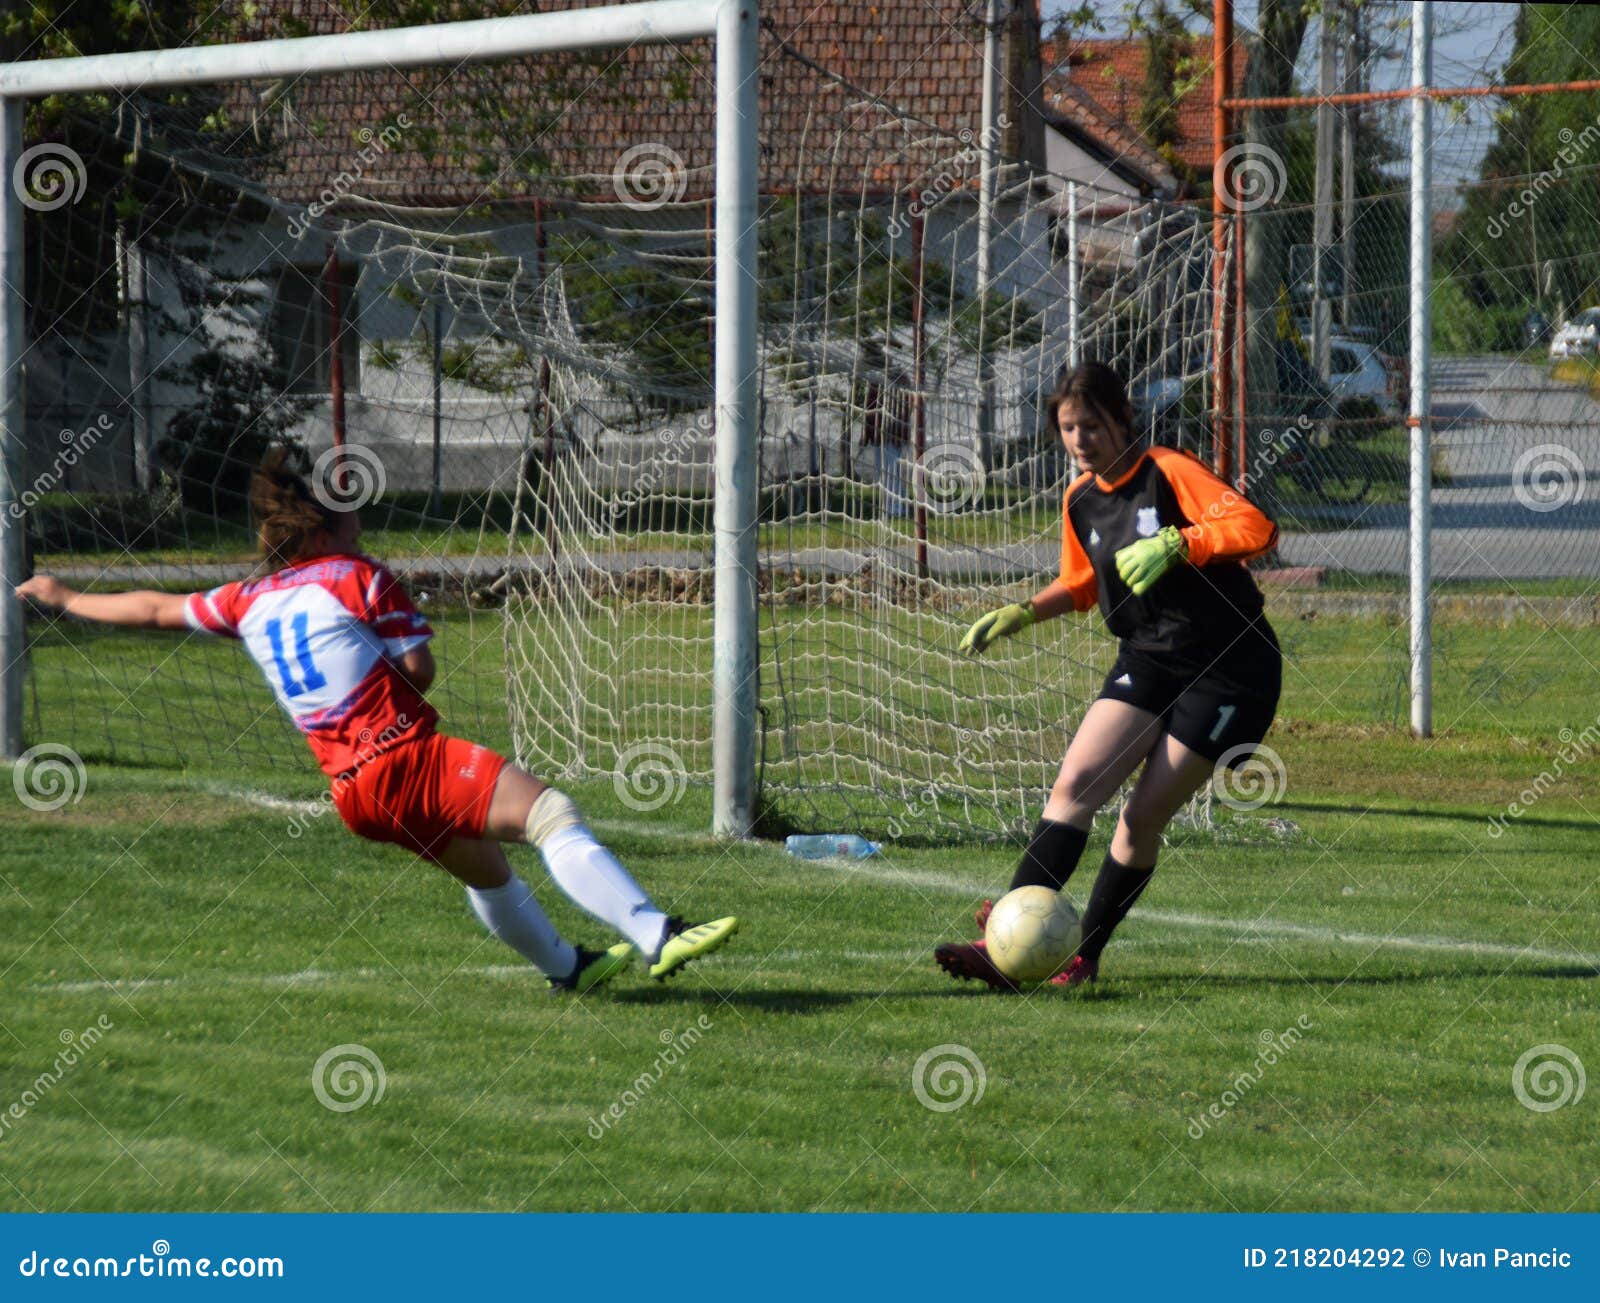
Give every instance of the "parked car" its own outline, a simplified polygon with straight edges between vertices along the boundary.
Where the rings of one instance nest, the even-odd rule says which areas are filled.
[[[1551,360],[1584,356],[1592,357],[1600,355],[1600,308],[1590,308],[1579,313],[1559,328],[1551,340],[1549,354]]]
[[[1398,375],[1386,362],[1383,354],[1370,344],[1339,336],[1330,340],[1329,350],[1330,370],[1328,386],[1341,409],[1354,399],[1367,399],[1379,415],[1390,417],[1400,415]]]

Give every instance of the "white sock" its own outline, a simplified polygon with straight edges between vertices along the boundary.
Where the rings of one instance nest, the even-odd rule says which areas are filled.
[[[522,879],[514,874],[510,880],[500,887],[487,889],[467,888],[467,894],[472,910],[491,934],[515,950],[550,977],[565,977],[572,973],[578,960],[575,947],[563,940]]]
[[[664,940],[667,920],[632,877],[584,825],[578,824],[565,827],[547,836],[539,849],[548,871],[559,887],[579,906],[621,933],[648,957],[655,957]]]

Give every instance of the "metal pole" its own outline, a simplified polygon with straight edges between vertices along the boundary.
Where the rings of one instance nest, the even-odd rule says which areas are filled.
[[[506,59],[533,53],[552,53],[694,39],[712,35],[717,30],[709,0],[644,0],[638,3],[348,33],[0,64],[0,95],[26,97],[79,92],[112,92],[217,82],[241,83],[328,74],[343,75],[360,69],[392,69]]]
[[[117,244],[123,270],[122,283],[123,308],[128,340],[127,376],[129,401],[131,406],[133,485],[137,490],[149,492],[154,486],[154,465],[149,378],[149,356],[146,307],[147,270],[141,242],[127,221],[120,221],[117,230]]]
[[[1229,180],[1227,157],[1228,119],[1227,99],[1230,87],[1233,34],[1232,0],[1214,0],[1212,116],[1213,160],[1212,237],[1212,328],[1213,350],[1212,373],[1213,467],[1222,478],[1228,479],[1231,448],[1228,429],[1230,412],[1229,389],[1232,378],[1232,338],[1228,307],[1230,288],[1227,263]]]
[[[1341,157],[1340,164],[1342,273],[1341,323],[1347,327],[1352,326],[1352,298],[1354,286],[1355,249],[1354,238],[1355,210],[1355,137],[1358,107],[1348,103],[1340,108],[1341,136]],[[1339,7],[1342,60],[1341,93],[1352,94],[1358,90],[1361,62],[1359,28],[1362,18],[1360,8],[1342,1]]]
[[[1069,365],[1076,367],[1081,360],[1080,328],[1079,243],[1077,182],[1069,180],[1067,184],[1068,223],[1067,228],[1067,274]]]
[[[1247,418],[1248,349],[1246,331],[1246,214],[1242,211],[1233,214],[1231,238],[1233,267],[1232,311],[1231,316],[1233,367],[1233,454],[1232,463],[1233,481],[1241,492],[1248,494],[1252,487]]]
[[[546,545],[552,575],[559,550],[554,482],[554,415],[551,400],[552,369],[548,349],[541,354],[539,376],[539,411],[543,423],[542,482]],[[547,235],[542,198],[535,198],[536,267],[541,296],[540,309],[542,328],[548,331],[545,294],[546,272]]]
[[[432,301],[432,451],[431,488],[427,511],[430,517],[437,517],[440,508],[442,485],[442,303],[436,292]]]
[[[925,433],[923,397],[925,373],[925,323],[924,268],[925,216],[920,212],[912,212],[911,235],[913,274],[913,393],[912,397],[914,513],[916,567],[919,579],[929,578],[926,492],[924,478]],[[884,390],[887,396],[883,427],[880,431],[880,453],[891,432],[898,437],[899,402],[897,376],[891,375],[885,378]],[[887,492],[894,493],[900,485],[885,485]]]
[[[715,567],[713,653],[713,834],[738,838],[751,833],[755,819],[758,685],[757,602],[757,482],[758,462],[756,312],[758,154],[758,20],[755,0],[724,0],[717,14],[717,134],[715,316]]]
[[[343,319],[336,242],[329,242],[324,270],[323,281],[329,354],[329,380],[332,416],[332,439],[334,447],[342,449],[345,443],[346,419],[343,367],[342,363]],[[345,474],[342,455],[334,458],[334,488],[341,493],[345,490]]]
[[[0,98],[0,284],[7,288],[0,302],[0,589],[0,731],[0,754],[15,759],[23,753],[24,610],[11,591],[25,579],[25,516],[18,498],[25,473],[25,415],[23,401],[23,371],[26,348],[24,302],[24,213],[18,188],[11,180],[22,149],[25,102],[17,97]]]
[[[1325,290],[1333,232],[1333,188],[1334,108],[1324,100],[1315,110],[1315,177],[1313,245],[1312,360],[1318,374],[1325,382],[1331,375],[1331,306]],[[1323,7],[1319,22],[1318,67],[1318,94],[1325,97],[1335,93],[1336,33],[1333,17],[1334,5],[1330,0]]]
[[[1431,100],[1425,93],[1431,79],[1431,3],[1413,3],[1410,234],[1410,498],[1410,600],[1411,726],[1415,736],[1432,736],[1431,653],[1431,463],[1430,459],[1431,253]]]
[[[1000,0],[986,0],[984,15],[985,29],[980,142],[980,179],[975,277],[979,316],[978,379],[978,432],[980,465],[986,469],[992,467],[994,410],[994,380],[987,333],[987,298],[992,279],[992,232],[994,217],[997,161],[995,143],[1000,53]]]

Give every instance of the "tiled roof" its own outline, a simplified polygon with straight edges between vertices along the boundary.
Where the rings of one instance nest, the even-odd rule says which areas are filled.
[[[643,143],[664,147],[682,162],[685,198],[710,194],[713,157],[714,83],[710,43],[687,43],[460,68],[446,75],[432,69],[301,79],[261,107],[260,87],[239,92],[234,112],[264,116],[280,126],[285,144],[274,188],[302,203],[326,188],[360,148],[360,131],[378,131],[400,111],[425,118],[398,147],[364,163],[352,193],[398,205],[453,205],[550,191],[548,176],[585,178],[582,193],[609,193],[619,156]],[[764,187],[777,190],[909,190],[921,186],[980,129],[983,43],[980,10],[960,0],[886,0],[865,4],[772,0],[762,6],[761,153]],[[1000,107],[1010,125],[1001,152],[1042,162],[1037,110],[1027,104],[1028,69],[1037,84],[1036,29],[1019,13],[1009,33]],[[350,28],[348,17],[332,0],[258,0],[260,37],[338,32]],[[555,0],[530,6],[542,10],[590,8],[609,0]]]
[[[1079,133],[1090,140],[1102,143],[1125,171],[1130,171],[1143,186],[1176,196],[1183,186],[1163,157],[1147,145],[1133,127],[1107,113],[1087,91],[1069,81],[1048,87],[1045,95],[1046,117],[1059,123],[1070,135]]]
[[[1138,117],[1147,71],[1147,42],[1142,36],[1045,42],[1041,50],[1046,110],[1056,107],[1068,83],[1092,100],[1106,118],[1121,124],[1127,134],[1139,137]],[[1201,179],[1209,175],[1213,161],[1211,106],[1213,80],[1210,38],[1196,37],[1189,42],[1187,54],[1196,66],[1180,79],[1190,87],[1178,99],[1172,155],[1175,161]],[[1243,41],[1235,41],[1232,51],[1231,83],[1236,89],[1243,86],[1247,48]]]

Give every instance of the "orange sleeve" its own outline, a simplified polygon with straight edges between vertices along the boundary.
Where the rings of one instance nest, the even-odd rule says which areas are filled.
[[[1075,481],[1065,496],[1063,506],[1063,528],[1060,571],[1058,583],[1068,591],[1074,610],[1083,611],[1096,607],[1098,600],[1097,584],[1092,564],[1078,539],[1070,518],[1069,507],[1073,491],[1084,481],[1086,475]]]
[[[1190,564],[1200,566],[1212,561],[1246,561],[1270,551],[1279,537],[1276,525],[1241,493],[1232,488],[1191,455],[1159,447],[1150,453],[1171,487],[1183,512],[1193,523],[1180,531],[1186,542]]]

